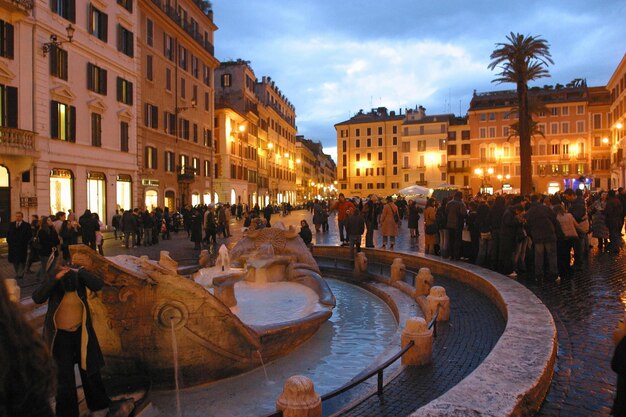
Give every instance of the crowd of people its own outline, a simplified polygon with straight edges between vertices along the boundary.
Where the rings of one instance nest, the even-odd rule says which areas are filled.
[[[361,235],[365,232],[365,247],[375,247],[374,231],[378,229],[383,241],[379,248],[393,250],[396,238],[406,217],[410,240],[419,237],[419,221],[423,214],[424,253],[454,260],[464,260],[515,277],[519,273],[531,273],[537,278],[558,279],[571,276],[574,270],[580,270],[590,252],[592,241],[596,244],[598,253],[618,254],[623,244],[622,231],[626,214],[626,190],[621,189],[592,193],[588,191],[567,189],[551,196],[536,194],[528,196],[506,194],[467,196],[458,191],[440,201],[435,198],[428,198],[423,211],[415,201],[389,197],[382,201],[375,195],[351,201],[340,194],[337,201],[327,209],[322,201],[313,204],[313,220],[319,232],[318,223],[327,222],[329,212],[336,211],[340,244],[360,250]]]

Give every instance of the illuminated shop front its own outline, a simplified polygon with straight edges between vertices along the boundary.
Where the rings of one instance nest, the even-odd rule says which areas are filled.
[[[147,211],[151,211],[157,208],[158,206],[158,192],[155,190],[147,190],[145,193],[145,204]]]
[[[200,205],[200,194],[197,192],[193,192],[191,196],[191,201],[192,207],[196,207],[196,206]]]
[[[170,212],[174,212],[176,208],[175,192],[170,190],[165,192],[165,207],[169,207],[168,208]]]
[[[103,173],[90,171],[87,175],[87,208],[93,213],[97,213],[103,223],[106,223],[106,177]]]
[[[74,179],[72,171],[63,169],[52,169],[50,172],[50,213],[67,212],[73,209],[74,205],[73,196],[73,183]]]
[[[210,193],[205,193],[203,196],[203,204],[207,205],[210,204],[211,204],[211,197]]]
[[[116,210],[127,210],[132,209],[132,176],[125,174],[120,174],[117,176],[116,187]]]

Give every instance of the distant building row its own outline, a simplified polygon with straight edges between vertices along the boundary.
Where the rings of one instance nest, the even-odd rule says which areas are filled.
[[[514,132],[516,97],[515,91],[496,91],[474,94],[467,116],[460,118],[450,114],[428,115],[422,106],[397,113],[382,107],[368,113],[360,112],[348,120],[336,124],[339,190],[348,195],[393,195],[403,188],[415,184],[431,188],[454,186],[472,194],[479,192],[518,192],[520,183],[519,139]],[[567,188],[606,189],[624,186],[626,179],[626,163],[624,159],[626,112],[626,55],[605,87],[588,87],[583,80],[576,80],[565,86],[560,85],[530,88],[530,98],[538,104],[534,120],[537,124],[532,139],[533,187],[537,192],[550,193]]]
[[[197,0],[143,0],[91,1],[65,0],[45,1],[13,0],[0,2],[0,237],[16,210],[29,214],[92,210],[107,223],[117,209],[169,207],[172,211],[189,204],[224,202],[265,205],[269,203],[296,202],[296,110],[268,76],[258,80],[246,61],[220,63],[214,56],[214,33],[217,29],[208,2]]]

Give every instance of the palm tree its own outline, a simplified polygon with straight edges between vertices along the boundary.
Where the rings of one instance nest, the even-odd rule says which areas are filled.
[[[491,71],[497,68],[501,70],[497,78],[491,81],[497,83],[515,83],[517,87],[517,93],[519,112],[519,126],[521,177],[521,193],[524,195],[532,193],[532,167],[529,122],[530,114],[528,110],[528,82],[534,80],[545,77],[549,77],[549,73],[546,68],[549,64],[553,64],[547,41],[538,37],[524,35],[511,32],[506,38],[509,43],[497,43],[496,48],[490,56],[492,60],[488,67]]]
[[[527,120],[528,124],[528,133],[530,138],[534,138],[536,136],[540,136],[545,138],[545,133],[539,129],[539,123],[534,120],[534,116],[543,113],[547,113],[549,110],[543,101],[536,95],[531,94],[528,98],[527,111],[529,115]],[[520,137],[520,131],[519,126],[520,120],[518,115],[518,120],[510,125],[510,132],[507,138],[507,141],[514,137]],[[513,106],[511,110],[511,114],[519,114],[519,106]]]

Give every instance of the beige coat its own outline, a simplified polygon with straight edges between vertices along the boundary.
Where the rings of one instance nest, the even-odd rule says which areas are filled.
[[[398,228],[398,224],[394,220],[394,213],[398,216],[398,210],[395,204],[391,203],[386,203],[384,206],[380,221],[380,228],[382,236],[398,236],[399,232]]]
[[[433,245],[438,244],[439,233],[433,234],[434,235],[429,235],[425,233],[426,226],[430,224],[436,223],[436,208],[431,206],[432,207],[427,207],[424,211],[424,227],[425,245]]]

